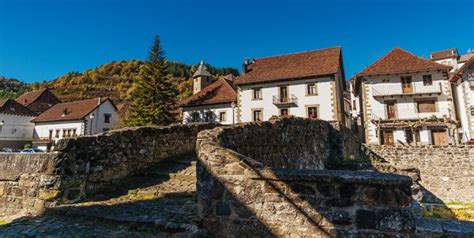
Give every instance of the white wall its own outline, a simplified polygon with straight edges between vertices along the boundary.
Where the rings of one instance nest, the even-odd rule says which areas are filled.
[[[106,101],[93,111],[83,120],[62,121],[52,122],[40,122],[35,123],[35,140],[44,140],[49,139],[50,130],[53,130],[53,139],[56,143],[60,139],[64,138],[65,132],[67,130],[71,130],[76,129],[76,135],[78,136],[94,134],[100,133],[106,130],[112,129],[117,117],[117,113],[110,101]],[[104,121],[105,115],[103,114],[111,114],[110,123],[105,123]],[[56,130],[60,130],[60,134],[57,136]]]
[[[100,133],[113,128],[114,125],[117,118],[117,112],[114,107],[110,101],[106,101],[100,105],[101,106],[97,108],[86,117],[88,122],[87,123],[86,130],[84,133],[85,135],[94,134]],[[105,120],[105,114],[111,114],[110,123],[105,123],[104,118]],[[91,118],[91,115],[93,115],[93,118]]]
[[[295,95],[297,98],[297,107],[289,107],[289,115],[300,117],[307,117],[305,106],[316,105],[319,107],[319,118],[323,120],[332,121],[336,120],[335,109],[332,105],[332,98],[337,96],[332,94],[335,90],[335,82],[328,78],[320,78],[316,79],[311,79],[280,82],[281,83],[270,83],[255,85],[243,85],[239,87],[240,107],[240,122],[249,122],[253,120],[252,115],[252,109],[263,109],[263,120],[267,120],[274,115],[280,115],[279,107],[273,104],[273,96],[279,96],[279,86],[288,85],[288,95]],[[306,95],[306,84],[311,82],[317,82],[318,94],[313,96]],[[253,100],[253,88],[261,88],[262,92],[262,100]]]
[[[468,142],[473,139],[474,131],[474,116],[471,115],[471,109],[470,111],[471,106],[474,106],[474,90],[470,88],[469,75],[474,73],[474,65],[466,69],[462,76],[462,79],[459,80],[455,86],[457,99],[457,103],[456,108],[459,114],[459,119],[461,123],[461,127],[460,131],[462,132],[462,142]]]
[[[455,113],[450,107],[450,102],[448,101],[451,91],[449,81],[445,79],[441,72],[435,71],[429,72],[398,75],[390,75],[367,77],[367,81],[365,82],[368,87],[367,97],[371,112],[365,120],[365,123],[368,130],[366,135],[368,140],[367,143],[374,144],[379,144],[379,139],[377,136],[376,125],[372,123],[371,119],[387,119],[386,105],[384,101],[396,101],[397,114],[397,118],[404,119],[420,119],[430,117],[434,115],[439,118],[443,118],[445,116],[454,120],[456,119]],[[412,76],[412,87],[416,93],[416,91],[427,92],[424,88],[422,75],[431,74],[433,85],[439,86],[441,82],[441,95],[434,94],[430,95],[402,96],[374,97],[374,88],[379,90],[383,88],[385,92],[391,92],[401,90],[401,76]],[[429,113],[417,113],[415,99],[436,98],[437,112]],[[430,140],[423,141],[421,142],[429,143],[432,141]]]
[[[205,116],[207,112],[211,112],[214,116],[214,120],[210,121],[211,122],[216,122],[229,125],[230,124],[237,123],[236,117],[237,109],[238,108],[235,108],[233,113],[231,105],[230,103],[226,103],[224,104],[219,104],[202,106],[192,107],[187,107],[183,108],[183,123],[186,124],[192,122],[191,118],[193,113],[198,113],[201,121],[204,121]],[[226,114],[226,120],[224,121],[219,121],[219,113],[221,112],[225,112]]]
[[[0,135],[0,140],[5,141],[31,141],[33,138],[34,123],[29,122],[35,117],[21,116],[17,115],[5,114],[0,113],[0,128],[1,126]]]

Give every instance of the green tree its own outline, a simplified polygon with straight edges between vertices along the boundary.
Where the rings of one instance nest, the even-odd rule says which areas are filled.
[[[148,58],[140,69],[140,73],[136,78],[136,85],[131,97],[132,101],[126,121],[127,126],[158,125],[168,125],[174,121],[171,111],[175,102],[177,91],[171,79],[167,74],[167,64],[164,52],[161,47],[159,36],[155,36],[154,42],[150,49]]]

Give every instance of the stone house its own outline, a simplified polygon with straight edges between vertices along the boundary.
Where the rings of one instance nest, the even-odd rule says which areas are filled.
[[[57,104],[44,112],[31,121],[35,124],[34,129],[35,130],[34,137],[33,146],[46,151],[50,151],[59,139],[86,135],[92,135],[107,131],[113,128],[115,122],[117,117],[117,109],[113,102],[108,98],[102,98],[98,98]]]
[[[266,121],[273,116],[285,116],[289,115],[306,118],[316,118],[332,122],[344,124],[345,118],[343,92],[346,88],[342,55],[340,46],[329,48],[254,59],[250,61],[246,59],[243,65],[243,74],[234,81],[238,89],[237,94],[237,102],[238,106],[237,117],[237,122]]]
[[[437,63],[417,56],[400,48],[396,48],[354,76],[355,84],[355,95],[360,98],[361,120],[363,124],[363,136],[367,144],[431,144],[438,145],[455,144],[457,123],[453,96],[448,74],[452,66]]]
[[[182,112],[182,123],[185,124],[193,122],[214,122],[222,124],[233,124],[236,122],[235,117],[237,95],[235,86],[233,84],[234,76],[230,74],[215,81],[202,60],[197,70],[193,76],[193,95],[181,102],[180,105]]]
[[[50,108],[56,104],[62,102],[48,89],[41,89],[43,90],[38,90],[24,93],[16,99],[15,100],[19,103],[28,108],[32,111],[36,113],[38,115],[42,113]]]
[[[21,148],[25,145],[32,142],[33,137],[34,125],[31,121],[36,115],[36,113],[14,100],[9,99],[5,100],[0,100],[0,148],[8,147],[15,148]]]
[[[453,73],[450,80],[453,85],[453,92],[455,96],[455,100],[457,115],[457,117],[460,122],[461,127],[458,132],[459,136],[461,142],[466,143],[471,141],[474,137],[474,57],[473,57],[465,63],[461,64],[463,65]]]

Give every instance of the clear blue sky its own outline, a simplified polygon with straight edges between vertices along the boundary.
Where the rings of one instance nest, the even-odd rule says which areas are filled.
[[[82,71],[114,60],[131,59],[145,59],[154,34],[160,34],[168,59],[196,65],[201,58],[213,65],[234,67],[240,70],[243,57],[257,57],[336,46],[342,46],[347,79],[397,45],[418,55],[428,57],[430,52],[456,46],[462,54],[469,48],[474,48],[474,0],[457,1],[428,0],[386,1],[367,0],[361,1],[279,1],[174,1],[130,0],[126,1],[96,0],[0,0],[0,75],[19,79],[27,82],[50,80],[70,71]]]

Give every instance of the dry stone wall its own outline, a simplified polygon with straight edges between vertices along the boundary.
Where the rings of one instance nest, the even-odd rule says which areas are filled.
[[[196,138],[199,131],[216,127],[211,124],[193,124],[165,127],[141,127],[107,132],[100,135],[61,140],[53,153],[37,154],[0,154],[0,217],[27,215],[36,215],[42,213],[45,207],[53,206],[57,203],[71,203],[92,195],[109,191],[120,185],[121,179],[140,172],[164,159],[183,156],[194,153]]]
[[[404,176],[373,172],[324,170],[324,163],[332,156],[345,154],[333,145],[338,134],[333,132],[327,122],[316,120],[284,119],[273,123],[248,124],[203,131],[199,134],[197,143],[198,163],[198,211],[205,227],[219,237],[284,237],[369,236],[396,236],[413,234],[415,229],[413,214],[410,210],[411,198],[411,178]],[[266,149],[264,143],[272,143],[270,138],[276,143]],[[288,150],[295,154],[291,157],[287,154]]]
[[[453,202],[474,203],[474,146],[432,146],[410,147],[393,146],[389,147],[379,146],[371,146],[370,150],[383,159],[396,167],[415,168],[419,171],[419,182],[423,196],[423,201],[436,203],[443,202]]]

